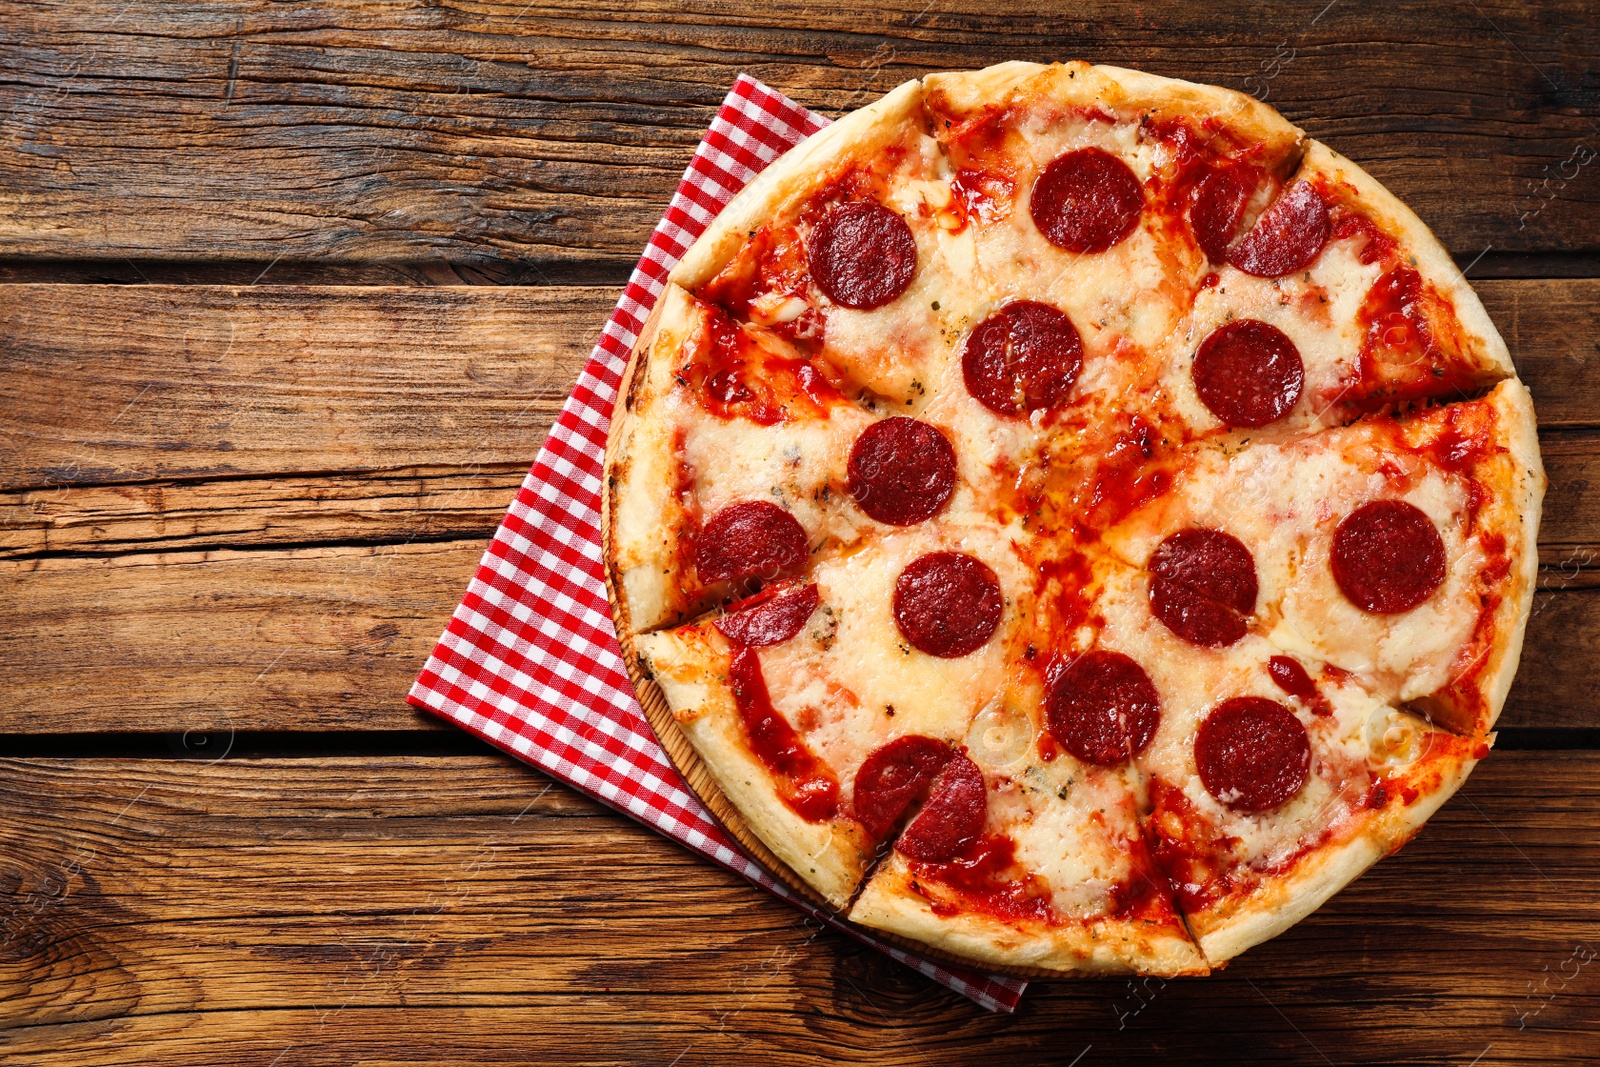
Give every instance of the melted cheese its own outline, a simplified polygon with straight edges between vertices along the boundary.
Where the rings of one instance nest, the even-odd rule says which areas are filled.
[[[1134,786],[1129,770],[1100,768],[1081,764],[1065,754],[1046,764],[1034,756],[1020,772],[992,779],[988,827],[1013,839],[1019,864],[1048,883],[1052,909],[1064,919],[1083,920],[1105,916],[1115,906],[1114,894],[1131,877],[1132,869],[1127,843],[1139,837]]]
[[[813,574],[819,588],[820,606],[804,632],[794,640],[760,651],[762,667],[775,707],[840,778],[841,801],[851,796],[854,774],[871,750],[896,737],[916,733],[959,743],[975,715],[1004,687],[1018,651],[1013,645],[1020,615],[1017,602],[1033,581],[1013,552],[1003,531],[980,521],[949,520],[924,524],[871,539],[855,550],[819,559]],[[968,552],[995,570],[1006,604],[1000,625],[988,642],[974,653],[954,660],[931,656],[910,646],[899,632],[892,609],[895,582],[906,566],[924,554],[937,551]]]
[[[1387,701],[1407,702],[1448,685],[1458,653],[1472,638],[1480,607],[1480,575],[1487,562],[1476,537],[1468,536],[1468,484],[1397,446],[1383,423],[1362,423],[1286,443],[1257,442],[1237,452],[1227,445],[1204,448],[1169,496],[1107,535],[1107,541],[1127,563],[1142,568],[1163,537],[1187,527],[1217,528],[1238,538],[1253,555],[1259,586],[1255,627],[1285,651],[1331,663],[1360,677],[1369,690]],[[1363,504],[1379,499],[1401,499],[1421,509],[1435,523],[1445,546],[1446,580],[1420,607],[1400,615],[1375,615],[1357,607],[1336,587],[1329,562],[1333,537],[1340,521]]]
[[[1362,817],[1362,802],[1377,775],[1402,768],[1427,754],[1431,731],[1421,721],[1400,713],[1356,684],[1322,679],[1318,687],[1332,713],[1320,716],[1278,688],[1266,670],[1269,659],[1283,650],[1256,632],[1223,649],[1203,649],[1188,645],[1155,619],[1148,607],[1148,577],[1131,571],[1108,579],[1101,605],[1106,621],[1098,646],[1127,654],[1145,669],[1161,698],[1161,718],[1155,737],[1136,761],[1141,774],[1178,789],[1218,834],[1237,840],[1229,856],[1233,862],[1258,868],[1273,866]],[[1266,698],[1290,708],[1306,727],[1313,748],[1309,780],[1294,798],[1277,808],[1256,815],[1235,812],[1206,790],[1195,763],[1194,738],[1206,715],[1225,700],[1245,696]],[[1301,659],[1314,679],[1322,673],[1319,662]]]

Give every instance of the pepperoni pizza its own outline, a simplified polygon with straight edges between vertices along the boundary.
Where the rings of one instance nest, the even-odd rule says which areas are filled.
[[[1025,970],[1202,973],[1291,925],[1412,835],[1485,755],[1518,658],[1533,587],[1543,478],[1529,396],[1478,300],[1425,226],[1370,177],[1253,98],[1107,66],[1011,64],[913,81],[801,143],[730,202],[675,270],[630,363],[608,450],[605,554],[620,637],[722,794],[753,833],[808,886],[855,921],[971,959]]]

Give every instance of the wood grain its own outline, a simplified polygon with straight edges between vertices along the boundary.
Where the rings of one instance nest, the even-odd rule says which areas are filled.
[[[234,550],[0,562],[0,690],[8,695],[4,730],[11,733],[82,733],[98,731],[357,730],[443,728],[435,719],[403,704],[404,697],[478,565],[485,544],[477,541],[261,551]]]
[[[116,0],[8,2],[0,6],[0,108],[7,130],[0,154],[0,255],[14,259],[189,260],[456,263],[536,283],[600,264],[625,269],[645,240],[713,109],[739,71],[748,71],[810,106],[832,113],[860,106],[910,76],[1013,59],[1090,58],[1255,92],[1371,171],[1434,226],[1453,252],[1584,251],[1600,246],[1600,185],[1584,164],[1597,144],[1587,74],[1600,43],[1593,6],[1412,3],[1398,31],[1391,11],[1354,5],[1270,7],[1245,4],[1157,7],[1103,0],[1057,12],[1018,0],[841,7],[743,0],[647,1],[613,13],[575,2],[299,6],[244,0],[198,6],[163,0],[130,11]]]
[[[64,486],[0,492],[0,559],[67,554],[112,554],[206,548],[358,542],[376,544],[490,538],[527,473],[529,461],[513,461],[503,464],[474,464],[475,470],[428,467],[376,472],[222,478],[198,481],[162,480],[130,484]]]
[[[0,490],[273,474],[388,470],[429,465],[474,472],[487,465],[529,464],[605,320],[604,308],[616,293],[586,289],[514,289],[493,293],[467,288],[133,287],[20,286],[0,288],[0,350],[6,355],[0,385],[8,448],[0,462]]]
[[[1084,1062],[1333,1062],[1586,1063],[1600,1034],[1600,963],[1570,963],[1576,945],[1596,952],[1594,879],[1600,876],[1600,755],[1496,753],[1402,853],[1382,863],[1305,922],[1208,979],[1134,985],[1119,979],[1037,985],[1016,1017],[993,1016],[840,935],[816,929],[795,912],[648,831],[498,758],[234,761],[0,760],[0,881],[11,909],[0,917],[0,1057],[17,1065],[53,1063],[68,1046],[77,1065],[164,1062],[391,1062],[692,1063],[973,1063],[1067,1061],[1093,1045]]]

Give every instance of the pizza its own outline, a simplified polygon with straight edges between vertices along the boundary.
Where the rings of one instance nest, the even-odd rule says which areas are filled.
[[[1544,484],[1531,401],[1480,302],[1426,226],[1370,176],[1257,101],[1230,91],[1100,65],[1012,63],[912,81],[800,143],[760,175],[717,216],[671,274],[625,373],[607,451],[604,555],[620,639],[641,684],[659,688],[669,719],[737,818],[803,885],[851,920],[942,952],[1021,973],[1202,974],[1295,923],[1419,829],[1486,755],[1517,664],[1537,569],[1536,535]]]

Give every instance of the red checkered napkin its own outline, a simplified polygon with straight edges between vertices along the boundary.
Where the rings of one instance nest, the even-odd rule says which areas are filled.
[[[436,648],[407,697],[412,704],[440,715],[503,750],[673,838],[810,914],[993,1010],[1014,1010],[1027,983],[932,961],[894,947],[816,907],[749,858],[677,775],[645,718],[624,668],[604,586],[599,524],[604,447],[613,404],[628,355],[671,269],[731,197],[780,154],[829,122],[742,74],[719,109],[549,436]]]

